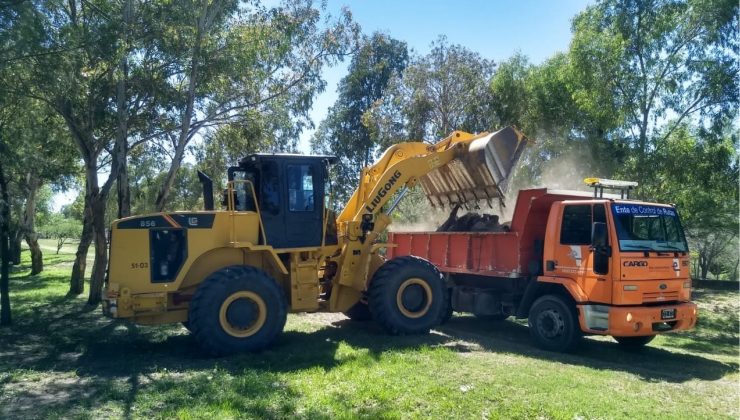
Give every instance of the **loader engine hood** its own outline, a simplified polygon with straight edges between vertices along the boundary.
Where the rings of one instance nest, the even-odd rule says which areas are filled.
[[[439,207],[462,205],[484,201],[491,205],[493,200],[497,199],[503,204],[505,191],[514,168],[528,142],[527,138],[514,127],[508,127],[473,140],[465,153],[447,164],[435,169],[420,178],[421,185],[432,206]]]

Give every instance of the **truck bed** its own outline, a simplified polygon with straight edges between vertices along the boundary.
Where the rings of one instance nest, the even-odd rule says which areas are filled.
[[[413,255],[427,259],[436,266],[444,273],[457,273],[499,277],[522,277],[522,271],[519,265],[520,257],[519,235],[515,232],[391,232],[387,241],[397,245],[388,249],[387,254],[389,258],[408,255]]]

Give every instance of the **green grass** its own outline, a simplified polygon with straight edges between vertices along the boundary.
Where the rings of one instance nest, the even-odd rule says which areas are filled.
[[[543,352],[532,347],[526,327],[516,322],[486,323],[467,316],[458,316],[434,333],[420,337],[389,337],[372,324],[358,324],[334,314],[290,315],[285,334],[267,351],[215,359],[204,356],[187,332],[180,325],[145,327],[105,319],[98,309],[85,308],[85,299],[65,297],[72,254],[46,254],[47,268],[43,275],[28,277],[28,254],[11,280],[14,326],[0,329],[0,418],[218,418],[488,418],[737,418],[740,414],[738,355],[738,292],[699,291],[696,295],[702,312],[696,331],[660,336],[642,353],[623,352],[610,338],[588,338],[578,353],[566,355]]]

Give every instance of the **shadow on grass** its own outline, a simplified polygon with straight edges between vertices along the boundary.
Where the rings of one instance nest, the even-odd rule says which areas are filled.
[[[535,348],[529,334],[528,327],[517,323],[504,321],[491,323],[468,316],[454,318],[439,330],[443,333],[472,342],[491,352],[518,354],[538,359],[555,361],[566,364],[583,366],[596,369],[627,372],[649,381],[683,382],[695,379],[708,380],[717,380],[732,372],[738,372],[738,363],[726,363],[696,355],[674,352],[661,348],[648,346],[638,352],[628,351],[622,348],[615,342],[585,338],[576,352],[567,354],[549,352]]]
[[[353,356],[339,358],[336,352],[342,343],[364,350],[375,362],[388,352],[443,346],[457,353],[479,348],[494,353],[504,353],[596,369],[631,373],[647,381],[686,382],[694,379],[715,380],[738,370],[738,363],[726,363],[699,356],[650,347],[638,354],[623,351],[616,343],[585,339],[581,349],[573,354],[550,353],[534,348],[526,327],[514,322],[488,322],[469,316],[456,316],[436,333],[424,336],[389,336],[373,323],[360,323],[344,320],[325,325],[313,332],[288,331],[268,350],[255,354],[242,354],[215,359],[206,356],[186,330],[178,325],[147,327],[109,320],[85,305],[82,299],[51,295],[33,296],[33,289],[40,287],[39,281],[63,284],[67,276],[48,275],[41,280],[28,276],[14,277],[15,326],[0,330],[0,417],[86,416],[89,412],[110,406],[112,411],[121,410],[124,417],[177,417],[181,408],[188,407],[187,414],[206,418],[213,412],[232,412],[234,416],[279,417],[295,414],[301,393],[281,381],[282,373],[318,368],[327,371],[351,361]],[[682,333],[674,339],[687,342],[668,343],[676,348],[703,345]],[[726,327],[721,321],[708,317],[704,332]],[[383,418],[385,408],[380,405],[361,415]],[[325,412],[310,411],[299,414],[311,418],[326,417]]]

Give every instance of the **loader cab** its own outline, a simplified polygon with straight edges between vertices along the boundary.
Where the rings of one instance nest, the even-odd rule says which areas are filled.
[[[324,226],[326,185],[328,180],[328,166],[336,161],[336,157],[326,156],[311,156],[287,154],[252,154],[240,160],[239,165],[228,169],[228,181],[247,180],[251,183],[235,183],[234,208],[238,211],[260,211],[266,238],[262,238],[262,242],[275,248],[296,248],[321,246]],[[250,191],[253,184],[256,191]]]

